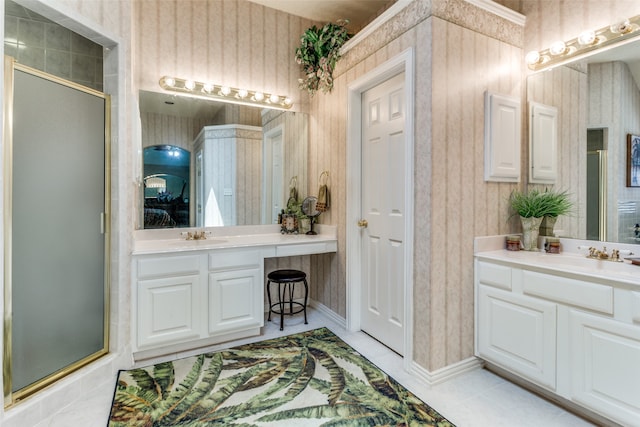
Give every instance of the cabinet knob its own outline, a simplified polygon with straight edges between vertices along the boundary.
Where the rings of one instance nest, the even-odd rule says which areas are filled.
[[[368,226],[368,221],[366,219],[362,219],[358,221],[358,226],[362,228],[367,228]]]

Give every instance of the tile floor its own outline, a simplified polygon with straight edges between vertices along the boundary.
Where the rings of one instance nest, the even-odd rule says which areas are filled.
[[[304,325],[301,316],[285,319],[285,329],[280,333],[278,321],[266,322],[263,336],[234,342],[205,349],[209,351],[286,334],[290,334],[322,326],[326,326],[366,357],[393,377],[459,427],[510,426],[524,427],[529,426],[589,426],[593,425],[555,405],[483,369],[474,370],[441,384],[430,386],[402,370],[402,362],[399,356],[365,334],[349,332],[317,311],[309,310],[309,325]],[[44,421],[34,427],[105,427],[108,418],[113,390],[113,384],[107,384],[93,391],[81,404],[75,404]],[[170,359],[192,355],[185,353],[168,357]],[[157,360],[149,360],[139,365],[149,365]]]

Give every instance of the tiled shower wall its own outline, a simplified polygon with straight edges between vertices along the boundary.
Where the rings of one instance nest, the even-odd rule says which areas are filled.
[[[5,4],[5,33],[4,44],[5,54],[14,57],[20,63],[76,83],[101,91],[103,90],[103,47],[75,33],[70,30],[16,4],[7,0]]]

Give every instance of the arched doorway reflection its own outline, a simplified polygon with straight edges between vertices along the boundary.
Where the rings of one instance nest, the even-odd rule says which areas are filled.
[[[169,145],[155,145],[144,148],[144,228],[188,227],[190,223],[189,213],[190,175],[190,152],[177,146]]]

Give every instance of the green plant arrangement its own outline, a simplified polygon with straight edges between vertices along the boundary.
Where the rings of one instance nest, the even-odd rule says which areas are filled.
[[[510,202],[513,212],[523,218],[543,218],[547,210],[547,206],[548,202],[544,194],[536,189],[533,189],[525,193],[517,190],[513,191],[510,196]]]
[[[340,49],[350,37],[346,28],[349,20],[341,20],[336,23],[329,23],[319,29],[315,26],[308,28],[301,37],[301,46],[297,48],[295,57],[296,61],[302,68],[306,78],[299,79],[300,89],[306,89],[312,97],[319,89],[326,93],[333,89],[333,73],[336,63],[341,58]]]
[[[566,191],[559,191],[547,190],[541,194],[545,201],[546,210],[545,212],[545,216],[556,217],[569,214],[573,207],[573,203],[571,202],[569,193]]]
[[[542,195],[545,200],[546,208],[545,214],[542,222],[540,226],[540,235],[547,236],[554,236],[554,227],[559,215],[566,215],[570,213],[573,207],[573,203],[571,202],[569,193],[565,191],[546,190]]]

